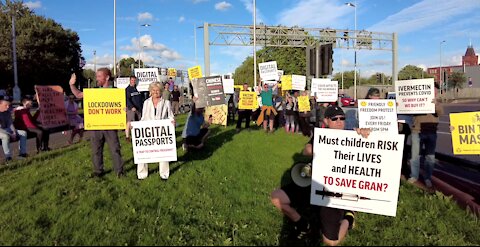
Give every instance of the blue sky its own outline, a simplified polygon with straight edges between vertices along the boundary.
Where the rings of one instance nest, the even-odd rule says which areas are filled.
[[[163,67],[174,67],[178,69],[185,69],[195,65],[194,38],[194,25],[200,26],[205,22],[220,24],[232,24],[253,25],[252,0],[117,0],[117,61],[126,56],[141,57],[148,64]],[[424,68],[440,65],[440,41],[445,40],[442,46],[442,65],[459,65],[467,47],[471,41],[478,55],[480,48],[480,0],[357,0],[357,29],[362,30],[398,33],[399,69],[408,64],[416,65]],[[24,3],[38,14],[53,19],[67,28],[74,30],[79,34],[84,57],[87,61],[87,68],[93,67],[93,50],[97,55],[97,66],[113,64],[113,0],[90,0],[74,1],[52,0],[24,1]],[[277,25],[343,29],[354,29],[354,8],[346,5],[347,0],[257,0],[257,23],[263,22],[267,25]],[[211,73],[220,74],[231,72],[253,51],[253,47],[235,47],[211,46]],[[378,71],[391,75],[391,52],[360,50],[358,54],[358,68],[362,76],[368,76]],[[344,70],[353,70],[353,50],[334,49],[334,73]],[[203,67],[203,29],[197,29],[197,38],[198,62]],[[150,28],[139,26],[146,23],[151,24]],[[146,46],[142,53],[138,47]]]

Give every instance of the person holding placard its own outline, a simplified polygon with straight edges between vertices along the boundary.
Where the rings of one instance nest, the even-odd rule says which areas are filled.
[[[93,170],[92,177],[104,177],[104,171],[103,150],[105,142],[107,142],[109,146],[113,163],[114,169],[118,178],[125,176],[123,162],[120,150],[120,144],[118,136],[117,130],[93,130],[92,133],[91,144],[92,150]],[[96,78],[98,87],[105,88],[110,88],[109,81],[111,77],[111,73],[110,69],[106,68],[99,68],[96,73]],[[71,76],[69,83],[72,93],[78,98],[83,98],[83,94],[80,90],[75,87],[76,79],[75,72]]]
[[[287,92],[286,94],[285,113],[286,124],[285,125],[285,129],[287,133],[291,132],[293,134],[295,131],[295,114],[294,110],[295,104],[294,98]]]
[[[149,90],[150,98],[144,101],[142,116],[141,121],[155,120],[170,119],[175,127],[174,113],[171,108],[170,101],[166,100],[161,97],[162,93],[162,85],[158,82],[154,82],[149,85]],[[159,173],[161,178],[165,180],[169,179],[169,162],[159,162]],[[137,177],[141,180],[145,179],[148,175],[148,164],[137,164]]]
[[[22,101],[22,106],[19,106],[14,110],[15,118],[14,124],[17,129],[27,131],[27,133],[31,133],[35,134],[36,138],[36,143],[37,153],[44,151],[50,151],[49,144],[49,131],[42,127],[38,125],[36,119],[31,115],[30,111],[32,104],[32,100],[25,97]],[[37,114],[38,112],[41,110],[37,110]]]
[[[346,237],[348,230],[353,228],[354,224],[355,213],[347,210],[311,205],[310,200],[311,186],[301,187],[293,182],[283,187],[272,192],[271,197],[271,203],[294,223],[297,237],[298,239],[302,239],[311,233],[313,227],[310,223],[319,222],[322,235],[323,243],[332,246],[338,245]],[[345,129],[345,114],[341,108],[337,106],[331,106],[326,109],[324,122],[327,128],[341,130]],[[303,155],[313,159],[313,136],[303,150]],[[299,209],[305,209],[310,208],[314,212],[314,216],[320,219],[308,219],[300,214]],[[356,129],[357,133],[366,139],[370,133],[370,129]]]
[[[309,137],[311,134],[311,130],[309,122],[311,122],[309,120],[311,116],[311,106],[308,92],[303,90],[301,98],[298,98],[303,101],[301,103],[299,100],[299,114],[298,119],[299,127],[303,135]]]
[[[238,118],[236,127],[236,131],[237,133],[241,131],[241,125],[244,118],[245,120],[245,129],[249,130],[250,128],[250,119],[252,114],[252,110],[248,109],[238,109]],[[245,83],[244,82],[242,91],[248,92],[248,83]],[[239,104],[240,98],[240,92],[239,95],[237,99],[237,105]]]
[[[130,83],[125,90],[126,94],[127,114],[127,125],[126,123],[127,128],[125,130],[125,134],[127,141],[130,141],[130,136],[131,122],[140,120],[142,116],[143,101],[144,101],[142,94],[137,90],[136,85],[136,76],[130,76]]]
[[[436,103],[435,108],[435,113],[431,114],[419,114],[414,116],[411,132],[411,157],[410,161],[411,169],[411,173],[408,182],[415,183],[419,180],[420,166],[420,151],[423,145],[424,146],[425,152],[425,173],[424,180],[425,184],[428,188],[432,188],[431,176],[432,176],[435,163],[435,155],[437,139],[437,132],[439,121],[439,116],[443,114],[443,108],[435,102],[439,85],[435,84],[435,98],[432,103]]]

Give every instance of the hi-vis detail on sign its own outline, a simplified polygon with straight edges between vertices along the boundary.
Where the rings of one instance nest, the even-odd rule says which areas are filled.
[[[452,129],[452,143],[453,151],[454,155],[476,155],[480,154],[480,112],[467,112],[463,113],[450,113],[450,124],[453,128]]]
[[[358,108],[359,122],[359,128],[369,128],[373,131],[386,132],[394,134],[398,134],[398,126],[395,100],[370,100],[359,100]]]
[[[402,80],[395,82],[396,100],[397,104],[398,102],[397,113],[400,114],[418,114],[435,113],[435,103],[431,103],[435,100],[435,92],[434,81],[433,77],[428,79]]]
[[[134,158],[134,164],[151,163],[166,161],[177,161],[177,160],[175,129],[171,119],[161,120],[139,121],[132,122],[132,134],[131,132]]]
[[[136,76],[138,81],[137,88],[138,91],[148,91],[149,86],[152,82],[156,82],[160,81],[159,73],[158,72],[158,68],[136,68],[137,69],[134,69],[135,76]]]
[[[84,95],[84,106],[85,104],[84,114],[85,130],[121,130],[125,129],[126,123],[126,114],[125,110],[126,106],[126,100],[125,89],[101,88],[97,89],[84,89],[83,93]]]
[[[329,207],[390,216],[395,216],[396,212],[400,181],[400,176],[404,139],[404,135],[387,135],[380,133],[371,133],[368,138],[363,138],[354,131],[322,128],[316,128],[314,133],[312,173],[311,204]]]
[[[277,62],[275,61],[269,61],[271,62],[259,63],[259,68],[260,78],[264,81],[268,81],[272,80],[273,81],[277,81],[278,79]]]

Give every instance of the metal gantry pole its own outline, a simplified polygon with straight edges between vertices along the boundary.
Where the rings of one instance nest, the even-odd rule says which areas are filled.
[[[210,57],[209,30],[209,26],[207,22],[204,22],[204,56],[205,72],[205,76],[210,76]]]

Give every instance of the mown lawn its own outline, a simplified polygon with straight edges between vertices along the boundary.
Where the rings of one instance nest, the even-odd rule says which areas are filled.
[[[150,176],[144,181],[137,180],[130,144],[122,140],[122,152],[127,172],[127,178],[117,179],[112,169],[108,147],[105,151],[107,175],[101,179],[90,179],[91,168],[90,145],[86,142],[33,157],[0,168],[0,245],[286,245],[303,245],[307,242],[291,240],[288,236],[290,227],[271,204],[269,198],[270,192],[288,178],[285,174],[294,162],[303,159],[300,153],[308,139],[299,135],[288,135],[281,131],[268,135],[259,130],[246,131],[236,134],[233,126],[226,127],[213,127],[213,133],[204,152],[184,154],[180,147],[178,153],[179,161],[171,164],[171,178],[163,182],[158,175],[158,166],[150,165]],[[429,194],[407,184],[401,184],[397,218],[358,213],[356,228],[349,233],[345,245],[480,245],[480,220],[458,207],[454,202],[440,194]],[[179,137],[185,120],[182,116],[177,133]],[[181,138],[177,138],[179,147]]]

